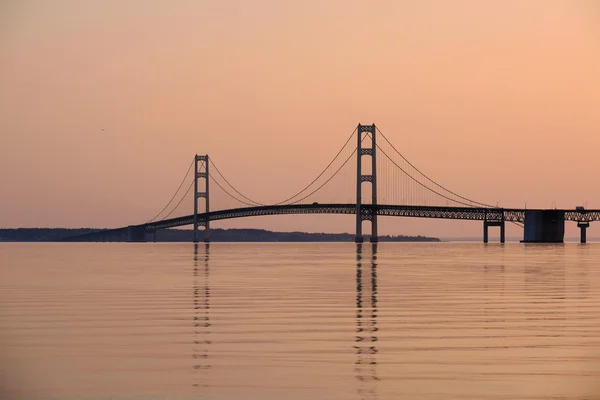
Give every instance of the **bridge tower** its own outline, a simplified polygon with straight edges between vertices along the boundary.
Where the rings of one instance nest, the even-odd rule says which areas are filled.
[[[209,155],[195,155],[195,165],[194,169],[195,173],[194,178],[194,223],[194,243],[198,243],[198,225],[204,225],[204,242],[210,242],[210,222],[208,217],[201,221],[198,218],[198,198],[205,198],[205,211],[207,214],[210,210],[209,199]],[[205,179],[204,192],[199,192],[199,179]]]
[[[357,133],[357,172],[356,219],[356,233],[355,242],[360,243],[364,241],[362,233],[362,222],[368,219],[371,223],[371,233],[370,242],[374,243],[378,243],[377,222],[377,188],[376,143],[376,128],[375,124],[369,125],[364,125],[358,124]],[[370,205],[362,204],[362,182],[370,182],[372,191],[372,200]],[[362,156],[370,156],[372,165],[370,174],[363,174],[362,169]],[[371,138],[369,147],[363,147],[363,141],[367,136]]]

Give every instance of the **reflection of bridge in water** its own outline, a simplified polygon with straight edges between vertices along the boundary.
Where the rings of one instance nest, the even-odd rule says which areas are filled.
[[[356,254],[356,332],[355,346],[356,354],[355,371],[359,384],[357,390],[361,399],[374,399],[378,398],[376,385],[378,380],[376,356],[378,352],[377,347],[378,333],[377,320],[377,255],[377,243],[371,244],[370,267],[370,274],[365,274],[363,270],[363,243],[357,243]]]
[[[195,156],[175,194],[163,209],[155,216],[143,224],[136,225],[74,237],[69,240],[112,240],[116,237],[125,238],[129,241],[146,241],[147,234],[155,234],[159,230],[188,225],[194,226],[194,242],[198,241],[198,227],[204,227],[204,241],[210,241],[210,223],[218,220],[256,216],[291,214],[352,214],[356,218],[356,242],[364,241],[362,222],[368,221],[372,227],[368,239],[372,242],[378,242],[378,217],[405,217],[474,220],[483,221],[483,241],[488,242],[488,227],[500,227],[500,242],[505,242],[505,223],[513,223],[524,227],[524,242],[564,242],[564,221],[576,221],[581,231],[581,241],[586,242],[586,231],[591,221],[600,221],[600,210],[584,210],[580,207],[568,210],[503,208],[470,199],[446,188],[426,175],[406,158],[375,125],[363,125],[359,124],[334,158],[317,177],[301,190],[292,196],[275,203],[258,202],[245,195],[226,178],[208,155]],[[363,182],[371,185],[371,191],[363,191]],[[198,199],[204,199],[204,210],[199,209]],[[370,162],[363,163],[363,157],[370,157]],[[356,145],[351,143],[354,136]]]
[[[358,382],[357,391],[361,399],[369,400],[378,398],[377,391],[378,374],[376,357],[378,352],[377,345],[379,329],[377,325],[378,310],[377,301],[378,290],[377,275],[377,259],[378,243],[368,244],[356,243],[356,322],[355,339],[353,348],[356,355],[354,369],[355,376]],[[202,254],[200,244],[194,243],[193,266],[193,343],[192,350],[193,368],[192,387],[200,389],[205,393],[210,387],[210,378],[208,374],[212,367],[209,350],[212,344],[211,335],[210,308],[210,243],[204,244]]]
[[[201,388],[205,389],[209,387],[209,380],[204,371],[211,369],[209,354],[209,348],[211,344],[210,335],[210,299],[209,276],[209,256],[210,244],[206,243],[204,247],[203,266],[203,271],[199,271],[198,260],[199,262],[199,246],[195,242],[194,247],[193,284],[193,323],[194,333],[192,353],[194,374],[193,387]],[[198,282],[199,278],[203,279],[203,284]],[[199,370],[200,375],[196,374]]]

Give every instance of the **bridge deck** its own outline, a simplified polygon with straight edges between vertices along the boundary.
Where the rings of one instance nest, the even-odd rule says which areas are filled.
[[[446,219],[492,221],[499,221],[503,219],[506,221],[524,223],[526,209],[493,208],[451,207],[423,206],[388,205],[376,205],[377,216],[385,216]],[[257,216],[293,214],[356,214],[356,204],[309,204],[307,205],[285,205],[252,207],[214,211],[207,213],[198,214],[198,219],[201,223],[207,219],[211,221],[226,219]],[[193,224],[193,215],[181,217],[145,224],[146,228],[150,230],[168,228]],[[565,220],[572,221],[595,221],[600,220],[600,210],[588,210],[584,211],[570,210],[557,210],[565,213]],[[374,206],[364,204],[362,210],[366,214],[373,213]]]
[[[374,207],[363,203],[362,212],[370,216],[375,210],[378,216],[425,218],[490,221],[502,221],[524,223],[525,211],[541,211],[532,209],[492,208],[422,206],[392,205],[381,204]],[[295,214],[356,214],[356,204],[306,204],[302,205],[284,205],[251,207],[214,211],[198,214],[198,222],[203,225],[207,218],[211,221],[256,216]],[[193,224],[195,215],[191,215],[137,225],[149,231],[171,228]],[[564,212],[565,220],[570,221],[600,221],[600,210],[587,210],[583,211],[571,210],[554,210],[560,212]],[[118,233],[126,233],[128,227],[124,227],[80,236],[68,239],[75,240],[81,240],[99,235],[106,235]]]

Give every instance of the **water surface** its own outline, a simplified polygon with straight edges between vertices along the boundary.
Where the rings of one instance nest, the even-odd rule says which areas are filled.
[[[0,397],[20,399],[480,399],[592,399],[600,396],[600,244],[555,245],[428,243],[340,244],[198,244],[51,244],[3,243],[0,252]]]

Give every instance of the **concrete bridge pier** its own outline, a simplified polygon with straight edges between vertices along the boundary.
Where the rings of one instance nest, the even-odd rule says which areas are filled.
[[[489,240],[488,229],[491,225],[493,227],[497,226],[500,227],[500,243],[505,243],[505,220],[493,221],[484,220],[483,242],[487,244]]]
[[[525,210],[524,237],[523,243],[564,243],[564,232],[565,210],[554,210]]]
[[[127,229],[127,241],[130,242],[146,242],[146,229],[144,225],[130,225]]]
[[[488,243],[489,239],[488,238],[488,226],[487,221],[484,221],[483,226],[483,241],[484,243]]]
[[[587,241],[587,229],[590,225],[589,222],[579,221],[577,225],[580,229],[580,243],[586,243]]]

